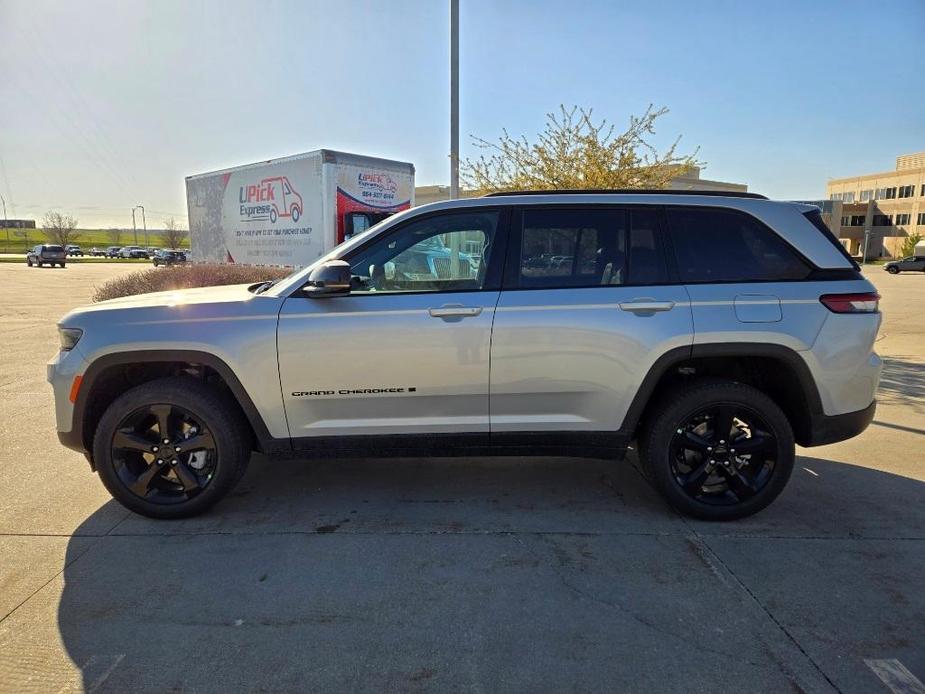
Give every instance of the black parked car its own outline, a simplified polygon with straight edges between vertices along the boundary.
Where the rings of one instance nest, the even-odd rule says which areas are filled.
[[[892,261],[885,264],[884,269],[891,274],[897,274],[903,271],[925,271],[925,255],[921,255],[910,256],[896,261]]]
[[[41,267],[45,264],[53,266],[57,264],[64,268],[66,264],[66,251],[61,245],[41,244],[32,248],[26,255],[26,259],[28,267]]]
[[[154,266],[156,267],[160,265],[167,266],[179,263],[183,263],[187,262],[187,256],[182,250],[159,250],[154,256],[152,260]]]

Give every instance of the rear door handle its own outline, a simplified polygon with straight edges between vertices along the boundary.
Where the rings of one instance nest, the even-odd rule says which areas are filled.
[[[429,309],[429,316],[444,319],[458,319],[473,316],[478,316],[482,311],[482,307],[469,307],[458,305],[449,305],[441,307]]]
[[[674,307],[675,303],[672,301],[657,301],[650,299],[638,299],[628,302],[624,302],[619,304],[620,309],[636,313],[650,313],[668,311]]]

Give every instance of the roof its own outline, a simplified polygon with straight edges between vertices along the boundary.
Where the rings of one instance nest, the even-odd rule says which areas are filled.
[[[412,163],[332,150],[326,149],[320,149],[302,153],[269,159],[192,175],[186,177],[187,181],[221,174],[230,173],[273,164],[284,163],[319,157],[326,163],[334,163],[349,164],[361,166],[373,166],[394,171],[401,170],[413,175],[415,170]]]

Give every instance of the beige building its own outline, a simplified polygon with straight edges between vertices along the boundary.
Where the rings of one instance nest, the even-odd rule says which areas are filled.
[[[828,180],[826,197],[841,209],[833,212],[832,229],[838,228],[838,234],[853,255],[861,255],[865,231],[870,231],[868,257],[897,256],[906,237],[915,233],[925,235],[925,152],[897,156],[895,171]]]
[[[746,184],[735,183],[703,179],[700,176],[701,171],[699,167],[693,167],[688,173],[672,180],[669,184],[668,189],[673,190],[698,190],[740,192],[747,192],[748,188]],[[415,204],[420,205],[449,199],[449,186],[435,185],[419,186],[415,188]],[[473,197],[475,192],[460,190],[460,197]]]

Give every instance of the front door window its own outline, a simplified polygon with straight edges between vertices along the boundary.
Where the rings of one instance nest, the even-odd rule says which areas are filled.
[[[353,279],[353,292],[379,293],[476,291],[484,288],[487,265],[498,225],[498,212],[494,210],[436,216],[411,223],[375,242],[350,260]]]

